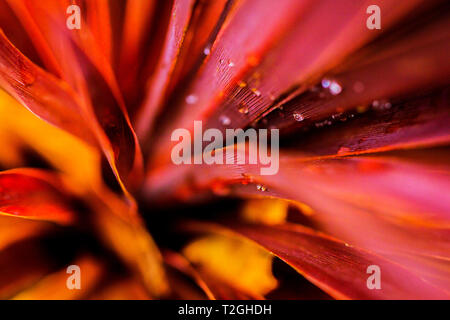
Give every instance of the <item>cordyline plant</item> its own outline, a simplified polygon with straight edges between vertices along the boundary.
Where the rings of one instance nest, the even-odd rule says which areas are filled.
[[[195,299],[448,299],[450,295],[450,164],[449,54],[450,48],[450,16],[447,1],[415,0],[319,0],[122,0],[3,0],[0,9],[0,298],[29,299],[137,299],[160,298]],[[204,128],[280,129],[279,173],[261,176],[258,164],[209,164],[175,165],[171,160],[171,133],[178,128],[193,130],[194,120],[202,121]],[[381,30],[366,27],[368,6],[375,4],[381,9]],[[67,287],[69,265],[80,267],[81,289]],[[81,28],[68,28],[68,6],[80,6]]]

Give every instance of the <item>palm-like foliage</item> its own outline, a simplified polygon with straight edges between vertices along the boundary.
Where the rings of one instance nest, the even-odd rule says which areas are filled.
[[[367,299],[448,298],[450,288],[449,251],[450,191],[449,169],[450,114],[448,93],[450,36],[449,11],[445,1],[376,1],[382,12],[382,30],[366,29],[367,8],[374,1],[334,0],[170,0],[78,0],[6,0],[0,2],[0,208],[0,298],[36,299],[259,298],[314,298]],[[171,133],[178,128],[193,129],[194,120],[202,120],[206,128],[279,128],[281,136],[280,169],[277,175],[261,176],[258,165],[174,165],[171,161]],[[82,271],[82,290],[66,289],[66,266],[78,264]],[[82,8],[81,30],[68,30],[66,8],[74,3]],[[380,291],[367,288],[367,267],[380,266],[382,282]]]

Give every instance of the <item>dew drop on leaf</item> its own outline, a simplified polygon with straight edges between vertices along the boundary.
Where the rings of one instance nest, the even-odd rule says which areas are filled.
[[[194,104],[198,101],[198,97],[195,95],[191,94],[187,96],[185,100],[187,104]]]
[[[264,185],[258,184],[256,187],[258,191],[264,192],[268,190],[267,189]]]
[[[239,107],[238,111],[243,114],[248,114],[249,110],[248,106],[244,105],[246,104],[241,103]]]
[[[252,88],[251,90],[255,95],[259,97],[261,94],[261,92],[255,88]]]
[[[331,83],[332,82],[328,79],[323,79],[321,82],[322,87],[325,88],[329,88]]]
[[[32,85],[35,81],[36,77],[35,77],[34,73],[30,72],[31,71],[27,71],[22,73],[21,72],[21,76],[19,81],[23,86],[28,87]]]
[[[294,120],[300,122],[304,120],[304,118],[300,113],[296,112],[292,114],[294,115],[293,116]]]
[[[225,116],[221,116],[219,119],[220,123],[225,126],[227,126],[231,124],[231,121],[229,117]]]
[[[243,81],[239,81],[241,82],[238,82],[238,86],[242,88],[243,88],[247,86],[247,83]]]
[[[374,100],[372,103],[373,110],[374,109],[378,111],[381,111],[390,109],[392,106],[392,104],[387,100]]]
[[[342,92],[342,88],[340,84],[335,81],[332,81],[329,86],[329,90],[332,95],[337,95],[341,93]]]

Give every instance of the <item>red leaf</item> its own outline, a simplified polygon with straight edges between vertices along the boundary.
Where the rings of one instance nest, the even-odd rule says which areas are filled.
[[[139,0],[130,0],[125,3],[125,11],[121,38],[117,40],[120,44],[118,49],[119,62],[117,66],[117,74],[121,89],[125,97],[132,95],[139,94],[145,85],[139,84],[138,75],[140,69],[141,69],[144,58],[143,52],[148,38],[153,31],[152,27],[157,9],[158,5],[156,0],[143,1]],[[121,4],[115,2],[116,6]],[[115,21],[116,25],[119,22]]]
[[[61,224],[71,224],[76,218],[76,214],[70,207],[69,198],[61,192],[61,187],[56,177],[39,170],[28,169],[19,169],[0,172],[0,214],[3,214],[25,218],[55,222]]]
[[[33,44],[40,58],[44,63],[47,69],[55,75],[57,76],[61,76],[62,72],[61,68],[51,48],[47,42],[39,27],[39,25],[34,19],[32,14],[28,11],[26,6],[26,2],[21,0],[16,1],[12,0],[6,0],[6,2],[11,8],[14,12],[17,17],[21,22],[23,27],[28,34],[29,39]],[[22,51],[25,53],[28,51]]]
[[[95,144],[95,140],[91,131],[80,114],[80,108],[76,101],[75,95],[66,84],[60,81],[36,66],[24,56],[10,43],[0,29],[0,86],[25,106],[32,112],[41,118],[52,124],[73,134],[91,144]]]
[[[158,140],[160,145],[156,156],[164,156],[170,142],[170,134],[174,128],[192,128],[194,118],[200,120],[209,108],[213,108],[220,97],[230,85],[234,85],[237,80],[250,66],[254,59],[258,59],[275,44],[278,39],[294,24],[308,3],[301,1],[260,1],[251,0],[239,2],[230,13],[210,50],[210,54],[204,62],[195,80],[186,91],[186,95],[195,95],[196,104],[192,105],[186,102],[184,96],[174,108],[174,113],[165,131],[161,133]],[[245,47],[245,54],[241,51]]]
[[[335,67],[352,53],[386,30],[394,23],[406,15],[419,4],[421,0],[405,2],[400,4],[396,1],[384,1],[378,4],[382,12],[390,12],[383,16],[383,27],[381,31],[370,30],[365,27],[367,15],[365,11],[371,3],[367,1],[315,1],[280,43],[262,59],[261,63],[241,78],[240,82],[232,83],[220,106],[215,110],[207,126],[220,128],[220,116],[225,115],[232,120],[230,126],[235,128],[247,126],[271,109],[276,108],[283,100],[288,100],[297,89],[301,92],[331,69]],[[371,76],[372,81],[379,81],[378,77]],[[322,99],[317,99],[316,103],[320,104]],[[242,113],[242,106],[248,111]],[[349,87],[345,82],[345,88]]]
[[[450,65],[444,52],[449,51],[450,29],[449,16],[443,16],[429,24],[413,30],[401,40],[394,43],[384,43],[366,48],[352,57],[342,71],[337,70],[326,77],[338,82],[342,89],[342,93],[333,96],[318,88],[313,92],[303,89],[299,90],[301,94],[297,96],[290,101],[276,105],[283,108],[283,112],[273,112],[265,119],[272,125],[281,129],[291,126],[301,127],[316,121],[328,118],[334,114],[354,109],[358,106],[363,107],[370,105],[376,100],[400,98],[404,95],[437,87],[446,86],[448,82],[447,77],[450,71]],[[305,121],[298,122],[293,116],[294,112],[300,114]]]
[[[191,18],[194,0],[175,0],[172,8],[172,12],[165,41],[158,64],[150,82],[149,91],[146,97],[142,108],[137,117],[137,132],[144,141],[153,126],[153,121],[160,110],[163,102],[166,98],[166,94],[178,57],[182,45],[184,40],[185,32]]]
[[[237,127],[245,127],[270,107],[276,99],[284,96],[297,87],[316,78],[337,64],[348,55],[379,34],[363,27],[367,16],[364,12],[370,3],[350,1],[318,1],[307,2],[297,1],[286,3],[278,1],[273,9],[270,4],[246,2],[239,7],[219,35],[212,49],[211,55],[200,71],[197,79],[186,93],[197,96],[197,102],[193,105],[182,102],[172,118],[167,132],[163,132],[156,150],[157,156],[163,158],[167,148],[168,137],[174,128],[192,128],[193,120],[209,119],[207,126],[211,128]],[[385,1],[380,4],[381,10],[391,13],[383,19],[386,28],[414,8],[419,1],[404,2],[400,7],[397,1]],[[221,119],[225,116],[232,120],[229,125],[223,125]],[[245,11],[245,27],[241,25],[239,20]],[[241,41],[245,41],[246,54],[242,54]],[[246,108],[249,112],[240,112],[242,108]],[[247,19],[250,11],[252,19]]]
[[[219,0],[217,1],[201,1],[196,4],[192,16],[178,60],[178,62],[172,76],[170,93],[174,93],[174,87],[176,86],[175,93],[179,89],[184,91],[183,85],[192,80],[201,65],[210,53],[211,48],[218,34],[230,11],[236,3],[235,0]]]
[[[21,52],[31,60],[40,66],[43,65],[41,58],[38,53],[35,49],[33,43],[35,39],[28,36],[27,30],[24,29],[21,23],[14,13],[7,1],[2,1],[0,4],[0,29],[2,29],[8,38],[19,50]]]
[[[343,124],[339,118],[333,120],[334,124],[329,127],[304,133],[298,132],[291,135],[296,138],[301,135],[301,139],[292,139],[291,143],[287,143],[287,148],[307,153],[316,156],[342,156],[365,153],[370,153],[403,148],[410,148],[424,146],[429,146],[446,143],[450,140],[450,129],[448,125],[450,121],[450,113],[448,107],[449,91],[445,89],[436,91],[431,94],[406,101],[394,103],[389,110],[381,111],[372,110],[360,115],[356,115],[354,119],[345,114],[341,117],[348,120]],[[281,126],[286,125],[292,116],[281,120],[283,124],[271,118],[270,119]],[[286,107],[285,112],[290,115],[290,109]]]
[[[96,42],[107,61],[111,62],[113,58],[113,31],[111,23],[110,8],[110,1],[106,0],[100,1],[85,1],[87,17],[86,20],[89,29],[91,30],[93,38],[95,38]]]

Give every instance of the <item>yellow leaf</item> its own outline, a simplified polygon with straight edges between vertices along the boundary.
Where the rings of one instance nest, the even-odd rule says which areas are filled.
[[[120,199],[114,198],[114,195],[110,194],[107,199],[107,203],[97,202],[97,208],[95,211],[95,220],[97,229],[105,244],[117,253],[120,257],[135,274],[139,276],[149,292],[154,297],[159,297],[165,295],[169,290],[160,252],[152,238],[135,212]]]
[[[37,117],[4,91],[0,89],[0,144],[2,147],[0,154],[0,164],[6,167],[24,165],[20,162],[20,154],[24,146],[33,149],[56,168],[65,174],[67,178],[71,181],[70,186],[74,188],[79,187],[80,189],[98,186],[101,181],[100,168],[100,153],[93,147],[88,145],[79,139],[68,133],[45,122]]]
[[[246,201],[243,207],[242,211],[242,215],[245,220],[249,222],[258,223],[269,225],[284,223],[286,220],[288,208],[288,202],[283,200],[267,198],[268,199],[254,199]]]
[[[272,274],[272,255],[267,252],[256,245],[246,240],[222,235],[209,235],[193,241],[183,249],[184,255],[196,266],[202,268],[207,272],[237,288],[250,293],[258,295],[263,295],[274,289],[277,285],[277,281]]]
[[[85,256],[73,262],[73,264],[80,267],[80,275],[81,289],[68,289],[66,284],[67,280],[70,276],[64,269],[46,276],[31,287],[21,292],[12,299],[17,300],[65,300],[82,299],[93,289],[100,279],[101,274],[105,270],[99,262],[93,258],[88,256]]]
[[[29,237],[35,236],[42,233],[50,228],[50,226],[47,222],[29,220],[8,216],[0,215],[0,250],[15,242],[22,240]]]

